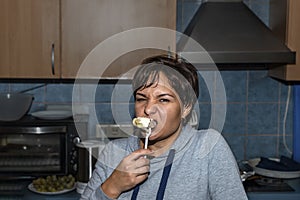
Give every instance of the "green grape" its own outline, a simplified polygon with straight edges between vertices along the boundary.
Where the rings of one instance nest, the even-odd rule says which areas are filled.
[[[34,180],[33,181],[32,183],[34,188],[39,192],[54,192],[61,191],[65,189],[72,189],[74,186],[76,179],[75,181],[75,177],[71,174],[70,174],[66,176],[59,176],[53,175],[45,177],[46,178],[40,177]]]

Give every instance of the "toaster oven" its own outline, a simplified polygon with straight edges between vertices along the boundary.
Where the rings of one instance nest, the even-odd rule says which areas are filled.
[[[31,178],[50,175],[59,175],[76,174],[77,170],[77,158],[76,143],[81,142],[74,123],[72,119],[66,120],[49,121],[45,120],[38,120],[30,116],[29,118],[18,121],[19,122],[0,123],[0,175],[1,179],[22,178]]]

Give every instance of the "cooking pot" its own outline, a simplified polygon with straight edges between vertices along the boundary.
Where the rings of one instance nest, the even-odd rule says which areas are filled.
[[[29,94],[19,93],[0,93],[0,121],[13,121],[21,119],[29,110],[32,104],[33,99],[34,99],[33,95]]]

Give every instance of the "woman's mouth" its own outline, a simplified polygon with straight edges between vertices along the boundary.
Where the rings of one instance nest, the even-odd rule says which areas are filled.
[[[157,125],[157,121],[153,119],[150,119],[150,122],[148,128],[154,129]]]

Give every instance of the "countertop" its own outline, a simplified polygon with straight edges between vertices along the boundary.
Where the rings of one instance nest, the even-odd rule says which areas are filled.
[[[20,195],[12,196],[14,195],[8,196],[0,196],[0,200],[77,200],[80,198],[80,194],[77,193],[76,190],[64,194],[54,195],[45,195],[39,194],[32,192],[27,189],[26,190],[24,194],[25,195]]]
[[[80,198],[80,194],[77,193],[75,189],[74,191],[63,194],[57,195],[44,195],[38,194],[31,192],[30,191],[26,192],[24,196],[19,199],[22,200],[78,200]]]
[[[292,180],[288,180],[287,183],[296,191],[288,192],[249,192],[247,193],[249,198],[249,200],[299,200],[300,198],[300,179],[294,179]],[[77,193],[76,190],[64,194],[54,195],[45,195],[37,194],[33,192],[29,191],[26,187],[26,190],[23,195],[17,196],[0,196],[0,200],[53,200],[77,200],[80,198],[80,194]]]
[[[286,192],[247,192],[249,200],[299,200],[300,198],[300,179],[293,179],[285,181],[296,191]]]
[[[51,195],[40,194],[33,192],[28,189],[28,186],[31,182],[31,180],[22,180],[16,181],[18,180],[12,181],[14,180],[7,180],[6,184],[2,181],[1,185],[3,186],[4,185],[17,184],[21,186],[19,192],[8,192],[11,194],[7,195],[6,193],[0,193],[0,200],[77,200],[80,198],[80,194],[76,192],[76,189],[73,190],[63,194],[59,194]]]

